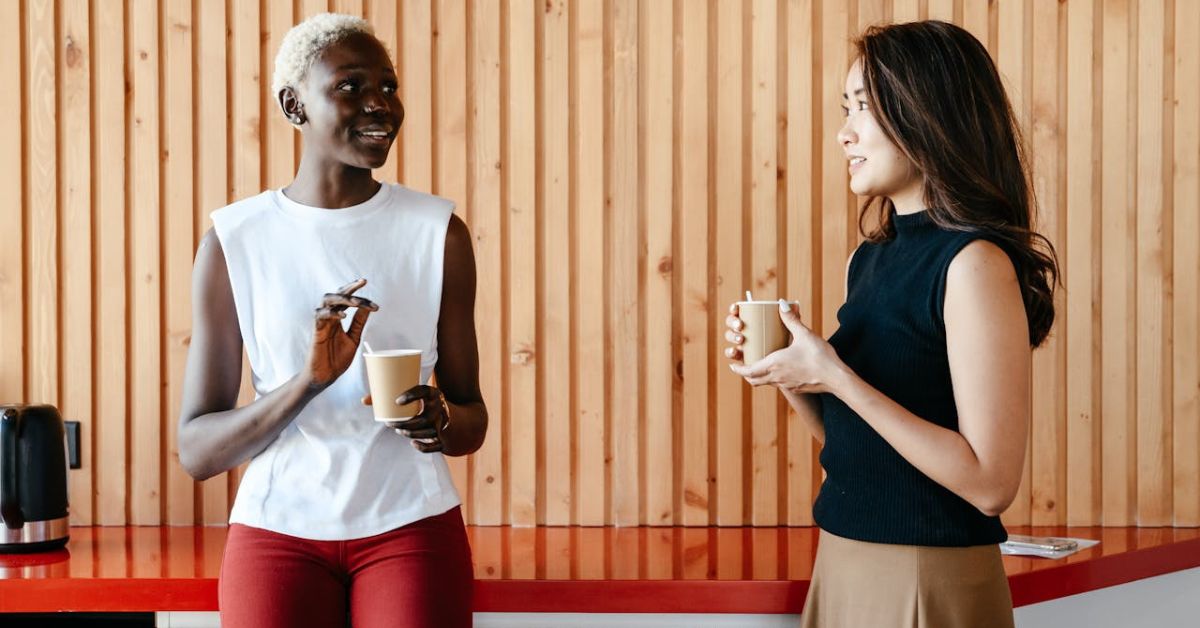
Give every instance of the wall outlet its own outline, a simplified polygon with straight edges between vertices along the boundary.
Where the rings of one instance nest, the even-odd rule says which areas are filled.
[[[81,462],[80,441],[81,425],[79,421],[65,421],[67,443],[68,465],[70,469],[79,469],[82,467]]]

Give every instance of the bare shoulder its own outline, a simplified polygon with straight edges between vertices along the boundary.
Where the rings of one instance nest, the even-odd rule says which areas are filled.
[[[470,231],[463,219],[457,214],[451,214],[447,229],[447,241],[449,245],[452,242],[457,245],[465,245],[470,246]]]
[[[947,271],[943,312],[948,335],[953,337],[958,332],[978,333],[1011,339],[1013,343],[1028,345],[1027,320],[1021,291],[1014,265],[1002,248],[991,241],[976,240],[964,247],[951,262]]]
[[[1010,258],[1000,246],[988,240],[977,239],[965,246],[952,260],[947,271],[947,291],[953,287],[971,285],[987,288],[1010,283],[1015,286],[1017,279],[1015,268]]]
[[[223,248],[214,228],[210,227],[202,236],[197,247],[196,256],[196,264],[199,265],[202,259],[209,262],[218,261],[224,266]],[[215,260],[209,258],[215,258]]]
[[[445,247],[445,256],[448,261],[473,261],[472,238],[468,227],[461,217],[456,214],[451,214],[447,229]]]

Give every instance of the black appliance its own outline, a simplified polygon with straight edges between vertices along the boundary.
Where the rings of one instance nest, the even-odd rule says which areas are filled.
[[[0,552],[27,552],[56,549],[65,545],[69,537],[66,442],[63,419],[53,405],[0,405]]]

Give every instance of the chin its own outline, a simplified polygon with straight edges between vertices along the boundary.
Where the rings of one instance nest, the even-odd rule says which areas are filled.
[[[874,195],[870,185],[862,183],[856,183],[852,180],[849,185],[850,191],[859,196],[867,196]]]

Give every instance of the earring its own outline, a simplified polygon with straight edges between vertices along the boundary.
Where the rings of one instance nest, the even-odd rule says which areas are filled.
[[[293,114],[290,119],[293,124],[298,125],[302,124],[302,120],[300,115],[298,114]]]

